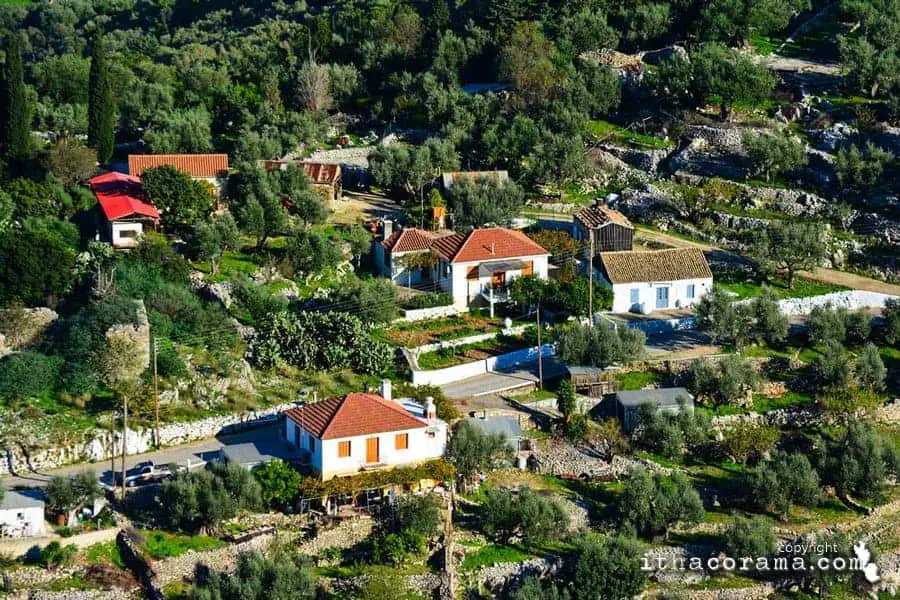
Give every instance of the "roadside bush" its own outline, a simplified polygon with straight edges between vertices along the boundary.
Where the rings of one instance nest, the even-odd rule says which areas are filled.
[[[900,299],[891,298],[886,300],[883,312],[884,325],[882,331],[882,336],[887,343],[893,346],[900,344]]]
[[[847,334],[847,326],[848,312],[842,308],[836,308],[829,304],[822,306],[816,306],[812,308],[807,318],[808,337],[811,343],[815,345],[824,344],[830,341],[843,343]]]
[[[44,393],[52,392],[58,385],[62,360],[57,357],[52,357],[33,351],[20,352],[0,358],[0,397],[8,399],[25,398],[39,396]]]
[[[562,536],[568,527],[569,517],[558,501],[552,498],[542,495],[527,487],[523,487],[516,493],[506,488],[489,489],[481,509],[481,528],[487,536],[501,543],[507,544],[515,537],[520,537],[525,546],[533,547]]]
[[[614,327],[602,325],[591,327],[577,323],[561,331],[558,337],[559,355],[562,361],[568,364],[601,367],[607,367],[614,364],[627,364],[640,358],[643,354],[646,337],[641,331],[625,327]]]
[[[57,541],[53,541],[40,551],[40,555],[38,561],[45,568],[53,570],[67,566],[73,562],[78,550],[74,544],[63,546]]]
[[[181,472],[162,483],[156,515],[161,524],[168,528],[189,533],[208,532],[216,530],[222,521],[232,518],[242,511],[259,509],[262,505],[261,488],[255,477],[240,464],[214,464],[210,469],[197,472]]]
[[[302,479],[300,473],[283,461],[276,459],[254,467],[252,472],[260,487],[260,495],[264,504],[272,508],[280,508],[291,502],[299,493],[299,489]]]
[[[420,309],[436,307],[448,306],[453,304],[453,296],[448,293],[442,292],[440,293],[420,294],[406,299],[401,305],[402,308],[411,310],[414,309]]]

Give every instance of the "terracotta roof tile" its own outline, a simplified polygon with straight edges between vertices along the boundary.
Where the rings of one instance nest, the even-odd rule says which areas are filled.
[[[521,232],[505,228],[474,229],[464,236],[460,234],[451,235],[435,241],[431,247],[445,260],[455,263],[510,258],[550,254],[547,250],[537,244]]]
[[[581,224],[587,229],[592,229],[600,227],[608,223],[612,223],[633,229],[633,226],[627,218],[620,212],[604,206],[591,206],[583,209],[574,214],[574,219]]]
[[[144,170],[164,165],[170,165],[186,173],[192,177],[199,177],[206,178],[226,176],[229,166],[228,154],[159,154],[157,155],[128,155],[129,174],[133,176],[141,176]]]
[[[320,439],[335,439],[389,432],[423,428],[428,426],[425,422],[413,416],[397,403],[387,400],[376,394],[360,393],[352,393],[343,397],[333,398],[284,411],[286,416]]]
[[[332,184],[338,181],[341,173],[339,165],[331,164],[308,162],[304,162],[299,164],[301,164],[310,180],[315,183],[323,183]]]
[[[382,247],[389,252],[405,252],[420,251],[429,249],[437,237],[434,233],[416,228],[409,228],[398,231],[396,231],[390,236],[381,242]]]
[[[699,278],[709,278],[713,276],[702,250],[698,248],[680,248],[652,251],[627,251],[603,252],[599,254],[600,265],[609,281],[614,284],[621,283],[670,281]]]

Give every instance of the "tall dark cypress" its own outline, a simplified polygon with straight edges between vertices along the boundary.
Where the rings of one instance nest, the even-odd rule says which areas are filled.
[[[116,106],[113,101],[106,57],[101,35],[97,34],[93,40],[89,78],[88,135],[88,145],[97,151],[99,161],[105,164],[111,157],[114,149],[115,137]]]
[[[24,76],[19,40],[14,34],[7,39],[6,60],[3,70],[3,107],[2,140],[6,153],[15,157],[22,157],[28,153],[30,146],[30,111],[25,91]]]

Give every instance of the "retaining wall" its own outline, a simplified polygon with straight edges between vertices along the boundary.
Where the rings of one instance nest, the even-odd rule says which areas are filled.
[[[31,470],[47,470],[78,462],[102,461],[121,453],[121,433],[98,429],[84,433],[82,441],[66,446],[36,450],[26,456],[19,448],[14,451],[5,450],[5,460],[0,460],[0,475]],[[160,427],[160,446],[177,445],[218,435],[264,426],[275,422],[283,411],[296,405],[288,403],[261,410],[210,417],[196,421],[172,423]],[[128,442],[127,455],[138,454],[154,449],[152,428],[128,430]]]
[[[34,549],[43,549],[55,540],[64,546],[72,544],[81,549],[97,544],[114,540],[119,530],[115,527],[76,535],[66,538],[55,534],[53,535],[25,538],[3,539],[0,543],[0,555],[11,555],[15,557],[23,556]]]
[[[411,322],[428,319],[455,316],[461,312],[458,308],[452,305],[415,309],[402,309],[404,316],[394,320],[394,322]]]
[[[509,353],[441,369],[427,371],[412,369],[412,384],[417,385],[443,385],[485,374],[489,372],[510,368],[526,362],[534,362],[537,358],[537,347],[531,347]],[[547,357],[554,356],[556,351],[555,344],[543,344],[542,349],[542,356]]]

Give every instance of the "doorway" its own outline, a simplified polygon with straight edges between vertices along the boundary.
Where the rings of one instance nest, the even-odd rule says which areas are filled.
[[[379,462],[379,438],[375,437],[366,439],[366,463],[375,463]]]

